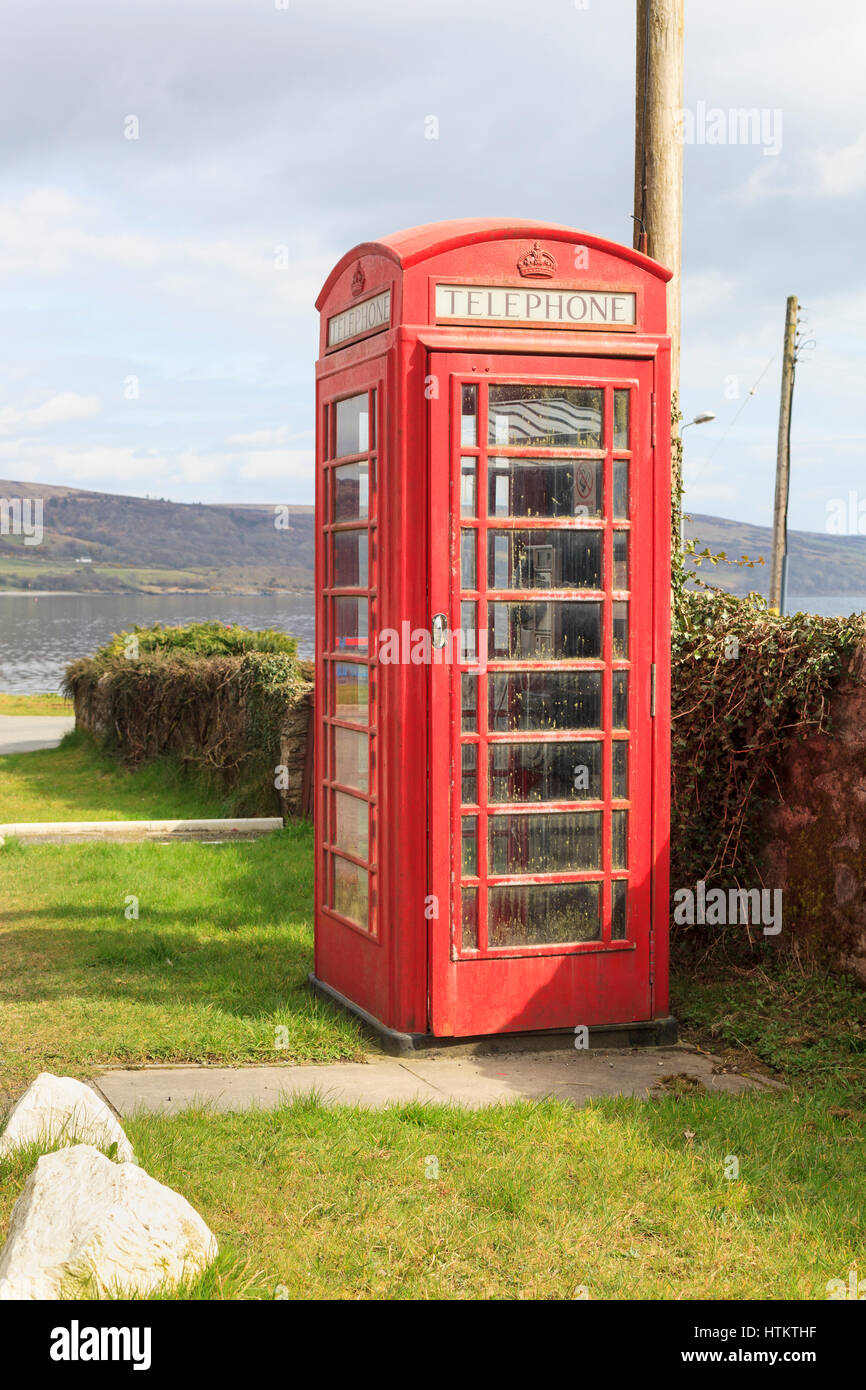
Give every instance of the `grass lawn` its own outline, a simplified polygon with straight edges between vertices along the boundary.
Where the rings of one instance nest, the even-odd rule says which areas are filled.
[[[303,985],[312,963],[312,829],[303,823],[250,843],[218,843],[27,845],[11,840],[0,850],[0,956],[5,964],[0,979],[0,1085],[9,1093],[43,1070],[85,1076],[101,1065],[153,1062],[243,1062],[326,1061],[357,1056],[364,1050],[357,1027],[341,1013],[311,996]],[[287,1026],[289,1049],[275,1050],[275,1027]],[[138,898],[138,919],[124,916],[135,909],[129,897]]]
[[[56,693],[20,694],[0,693],[0,715],[25,715],[74,716],[73,703]]]
[[[703,1096],[650,1102],[608,1099],[576,1109],[560,1102],[520,1103],[477,1112],[409,1104],[376,1113],[299,1101],[276,1111],[223,1116],[207,1110],[129,1120],[124,1125],[147,1172],[182,1192],[202,1214],[221,1243],[219,1262],[183,1295],[210,1298],[575,1298],[582,1286],[592,1299],[825,1299],[828,1279],[845,1278],[852,1263],[864,1259],[862,1157],[851,1120],[832,1116],[823,1097]],[[35,1157],[0,1160],[0,1223],[2,1228]],[[733,1155],[740,1161],[737,1181],[724,1177]]]
[[[201,1202],[230,1256],[261,1272],[267,1293],[283,1283],[290,1297],[572,1297],[581,1284],[596,1298],[821,1297],[827,1279],[846,1274],[852,1259],[864,1257],[862,1155],[850,1121],[829,1117],[819,1101],[800,1103],[799,1124],[808,1128],[803,1140],[791,1148],[791,1102],[762,1096],[731,1104],[725,1096],[693,1100],[607,1100],[579,1110],[561,1102],[525,1103],[478,1112],[410,1105],[379,1114],[299,1103],[251,1121],[199,1112],[175,1124],[142,1118],[129,1129],[149,1171],[169,1182],[179,1171],[181,1156],[194,1147],[195,1164],[187,1169],[194,1203]],[[740,1156],[740,1177],[735,1183],[723,1177],[728,1154]],[[220,1186],[216,1177],[223,1153],[235,1182]]]
[[[184,777],[180,769],[164,763],[150,764],[131,773],[114,759],[101,754],[88,734],[74,731],[67,734],[58,748],[0,756],[0,823],[33,821],[94,820],[218,817],[226,814],[225,804],[217,795],[208,793]]]
[[[216,1266],[182,1294],[195,1298],[572,1298],[583,1287],[592,1299],[826,1298],[826,1281],[866,1267],[863,1124],[866,1101],[866,998],[851,983],[768,953],[748,966],[684,967],[675,984],[674,1009],[703,1046],[782,1069],[790,1088],[773,1094],[660,1093],[654,1100],[607,1099],[576,1109],[560,1102],[522,1103],[476,1112],[409,1104],[375,1114],[301,1099],[277,1111],[226,1115],[202,1108],[171,1117],[136,1116],[124,1124],[145,1170],[185,1195],[207,1220],[222,1245]],[[371,1046],[349,1020],[302,987],[312,958],[312,832],[302,824],[248,844],[25,846],[12,840],[0,849],[0,1087],[11,1100],[39,1070],[88,1077],[105,1065],[152,1061],[267,1062],[361,1058]],[[138,797],[139,815],[163,814],[172,793],[157,768],[131,776],[107,765],[100,814],[130,815],[122,796]],[[0,1161],[0,1235],[36,1157],[33,1152]],[[67,768],[67,795],[79,799],[71,766],[99,767],[93,748],[75,741],[44,756]],[[52,786],[38,754],[26,754],[8,779]],[[276,1026],[288,1028],[289,1049],[274,1049]],[[138,899],[139,918],[124,916],[131,894]],[[159,807],[142,803],[161,792]]]

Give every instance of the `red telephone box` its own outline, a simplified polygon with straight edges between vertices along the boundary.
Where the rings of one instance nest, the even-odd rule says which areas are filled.
[[[320,293],[321,340],[317,374],[317,730],[315,986],[376,1025],[400,1046],[494,1035],[621,1029],[629,1041],[669,1040],[667,961],[669,800],[670,384],[665,305],[667,270],[632,249],[561,226],[483,219],[432,224],[359,246],[340,259]]]

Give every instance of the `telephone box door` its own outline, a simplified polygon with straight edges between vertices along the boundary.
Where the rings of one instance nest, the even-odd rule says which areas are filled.
[[[433,628],[430,773],[431,879],[436,914],[430,922],[430,1008],[432,1032],[441,1037],[647,1020],[652,1016],[651,948],[652,898],[653,453],[651,444],[653,363],[647,360],[430,353],[431,543],[430,599]]]

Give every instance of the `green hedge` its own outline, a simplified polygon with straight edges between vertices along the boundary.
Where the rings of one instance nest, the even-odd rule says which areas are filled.
[[[275,630],[261,632],[215,623],[198,623],[180,627],[154,626],[117,634],[92,656],[69,664],[63,682],[64,692],[74,700],[77,723],[91,732],[101,746],[132,767],[161,756],[175,759],[225,790],[233,814],[279,814],[281,802],[274,784],[274,770],[280,761],[281,731],[312,691],[312,664],[296,657],[297,640]]]
[[[705,586],[696,591],[676,587],[672,639],[672,884],[682,886],[705,880],[724,887],[760,884],[761,853],[766,841],[766,811],[777,802],[787,753],[794,742],[831,729],[830,710],[833,694],[848,675],[855,649],[866,640],[864,618],[827,618],[802,613],[781,617],[757,594],[739,598]]]

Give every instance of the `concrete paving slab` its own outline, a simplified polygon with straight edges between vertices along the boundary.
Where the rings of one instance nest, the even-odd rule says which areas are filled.
[[[579,1105],[595,1097],[625,1095],[647,1098],[662,1077],[685,1077],[684,1087],[736,1095],[748,1089],[774,1088],[778,1083],[719,1070],[720,1061],[685,1044],[669,1048],[516,1054],[451,1058],[374,1059],[366,1063],[260,1066],[234,1068],[169,1066],[106,1070],[97,1076],[94,1083],[122,1117],[141,1112],[176,1113],[195,1104],[207,1103],[222,1111],[241,1111],[252,1108],[274,1108],[286,1100],[316,1092],[325,1105],[353,1105],[371,1109],[418,1100],[476,1108],[520,1100],[555,1096]]]
[[[368,1065],[351,1063],[315,1066],[289,1066],[228,1068],[204,1067],[151,1067],[133,1070],[113,1070],[99,1074],[94,1084],[120,1115],[126,1116],[141,1110],[171,1114],[203,1102],[221,1111],[241,1111],[252,1108],[275,1108],[291,1097],[318,1094],[326,1105],[361,1105],[367,1108],[381,1108],[387,1104],[440,1098],[429,1083],[406,1072],[398,1062],[379,1062]]]
[[[224,843],[228,840],[243,840],[269,834],[284,825],[280,817],[239,817],[234,818],[176,819],[125,821],[99,821],[29,822],[0,824],[0,838],[12,836],[34,843],[85,843],[91,841],[104,841],[120,843],[134,843],[142,841],[169,843],[179,840]]]
[[[68,716],[26,715],[0,715],[0,755],[18,753],[56,747],[66,733],[75,727],[74,717]]]
[[[550,1095],[577,1101],[604,1096],[627,1095],[645,1097],[662,1077],[685,1075],[697,1082],[696,1088],[738,1094],[753,1084],[742,1075],[717,1071],[720,1061],[684,1045],[657,1049],[561,1051],[536,1055],[480,1056],[464,1058],[408,1059],[402,1065],[457,1103],[470,1105],[517,1099],[538,1099]]]

